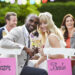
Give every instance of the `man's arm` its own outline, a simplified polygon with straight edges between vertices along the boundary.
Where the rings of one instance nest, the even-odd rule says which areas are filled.
[[[22,37],[21,34],[21,30],[17,29],[19,28],[15,28],[11,30],[0,42],[0,47],[10,49],[21,49],[26,51],[28,55],[29,53],[30,56],[34,55],[34,51],[33,51],[29,48],[25,47],[25,45],[21,44],[16,42],[16,40],[20,40],[18,39]],[[21,39],[21,41],[22,41],[22,40]]]
[[[15,28],[11,30],[0,42],[0,46],[3,48],[8,48],[12,49],[10,48],[15,49],[23,49],[24,47],[24,45],[20,44],[15,42],[17,39],[18,41],[21,36],[19,32],[21,31],[17,28]]]

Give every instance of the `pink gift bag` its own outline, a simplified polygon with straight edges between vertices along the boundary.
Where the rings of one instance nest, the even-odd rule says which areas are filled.
[[[47,60],[48,66],[48,75],[72,75],[72,73],[71,60],[69,59],[49,59],[51,60]]]
[[[14,58],[0,58],[0,75],[16,75],[16,59]]]

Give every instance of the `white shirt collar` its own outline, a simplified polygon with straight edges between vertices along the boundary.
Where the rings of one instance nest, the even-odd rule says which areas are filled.
[[[8,31],[5,24],[4,28],[6,33],[8,34]]]
[[[24,31],[25,31],[27,36],[29,36],[29,33],[25,25],[23,25],[24,27]]]

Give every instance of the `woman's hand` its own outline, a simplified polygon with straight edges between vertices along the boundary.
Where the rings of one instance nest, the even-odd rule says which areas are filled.
[[[43,57],[44,55],[43,48],[39,48],[39,52]]]
[[[35,63],[34,67],[37,68],[39,68],[39,64],[37,63]]]

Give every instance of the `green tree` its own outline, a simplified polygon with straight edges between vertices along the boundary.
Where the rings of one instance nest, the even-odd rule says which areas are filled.
[[[29,0],[28,1],[28,3],[25,5],[18,5],[17,2],[14,4],[7,3],[3,2],[0,2],[0,27],[4,25],[5,24],[4,17],[7,12],[16,12],[18,16],[18,25],[20,25],[24,24],[24,20],[28,14],[34,13],[38,15],[39,13],[38,9],[37,11],[38,7],[40,7],[40,5],[35,5],[37,4],[32,5],[29,3]]]

